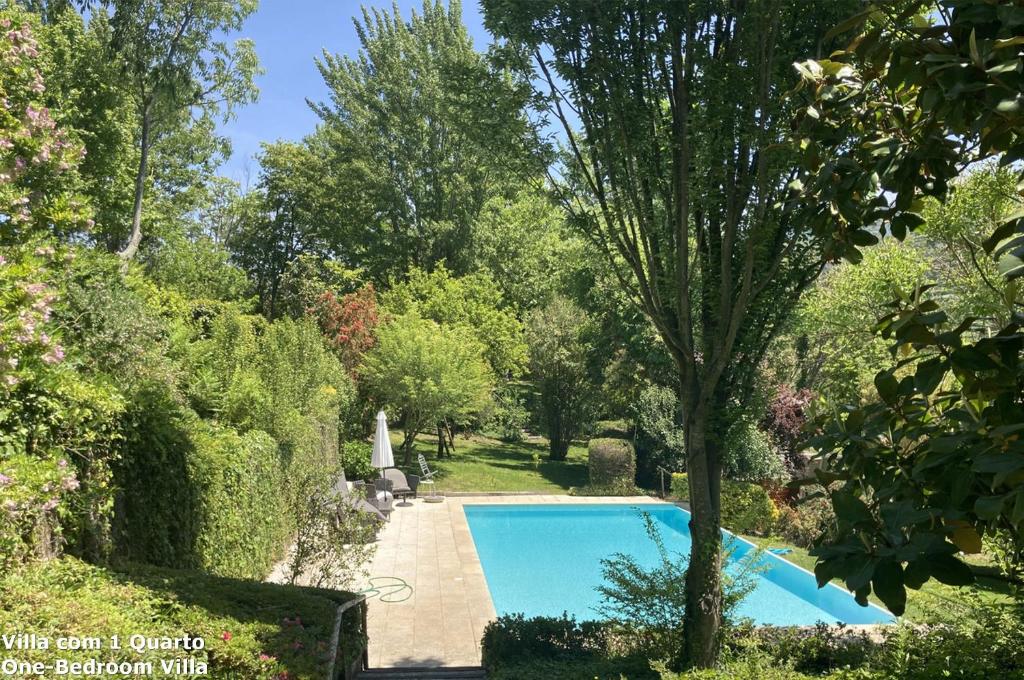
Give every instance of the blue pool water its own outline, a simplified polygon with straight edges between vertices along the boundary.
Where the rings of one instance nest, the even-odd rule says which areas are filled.
[[[594,619],[601,597],[595,588],[602,583],[601,560],[619,552],[631,555],[647,569],[659,564],[656,548],[646,533],[640,511],[651,514],[668,550],[690,555],[689,513],[675,506],[664,504],[631,505],[464,505],[465,513],[497,613],[501,615],[521,612],[528,616],[559,616],[564,610],[581,620]],[[831,584],[819,590],[812,574],[766,551],[758,558],[763,569],[756,577],[756,589],[741,602],[737,614],[762,625],[812,625],[816,622],[862,624],[894,622],[892,614],[876,606],[860,607],[846,590]],[[732,552],[728,569],[737,569],[736,562],[757,548],[747,541],[723,532]]]

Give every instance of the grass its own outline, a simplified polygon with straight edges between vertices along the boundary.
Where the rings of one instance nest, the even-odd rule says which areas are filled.
[[[421,435],[416,439],[411,464],[403,465],[403,452],[398,449],[402,439],[401,432],[392,432],[391,436],[397,465],[408,473],[421,474],[415,457],[419,452],[424,454],[431,469],[436,472],[438,492],[534,492],[542,494],[564,494],[572,487],[582,487],[588,483],[587,455],[586,446],[575,444],[571,446],[566,461],[552,461],[548,459],[548,441],[541,439],[512,443],[477,435],[467,438],[457,437],[455,452],[451,458],[437,459],[437,436]]]
[[[0,578],[0,629],[6,633],[30,633],[50,639],[48,650],[13,650],[6,655],[19,661],[52,663],[61,658],[79,662],[95,659],[101,662],[151,662],[156,676],[162,676],[160,661],[191,658],[208,664],[208,678],[324,678],[337,605],[353,596],[348,593],[215,577],[196,572],[134,566],[118,571],[93,566],[70,557],[27,565]],[[203,638],[206,647],[203,651],[153,650],[136,653],[126,644],[131,635],[177,638],[186,635]],[[103,647],[98,651],[66,651],[55,649],[58,637],[98,637]],[[359,634],[357,617],[346,617],[344,637],[354,641]],[[122,649],[111,649],[111,635],[119,635]],[[353,644],[349,656],[354,659],[357,652]]]
[[[920,590],[908,590],[907,604],[904,618],[910,621],[922,621],[929,618],[929,614],[939,609],[947,609],[963,603],[967,594],[977,595],[982,602],[994,604],[1012,604],[1011,585],[1004,579],[989,575],[990,570],[987,564],[979,560],[968,560],[975,569],[977,581],[973,586],[961,587],[948,586],[933,579],[925,583]],[[743,537],[762,548],[790,548],[791,552],[779,556],[813,573],[816,558],[809,555],[807,549],[797,546],[777,536],[760,537],[745,534]],[[884,607],[883,603],[872,594],[869,599],[876,604]],[[833,581],[845,589],[843,582],[839,578]]]

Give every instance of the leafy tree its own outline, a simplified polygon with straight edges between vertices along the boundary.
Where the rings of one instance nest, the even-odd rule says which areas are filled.
[[[990,163],[971,172],[953,184],[951,193],[944,202],[929,201],[922,212],[925,222],[917,230],[931,247],[929,251],[933,280],[939,283],[936,293],[952,318],[975,316],[983,319],[987,330],[994,333],[1007,324],[1024,305],[1018,298],[1018,284],[1006,282],[1000,275],[996,263],[985,253],[984,242],[1004,220],[1022,207],[1022,198],[1018,192],[1016,173]]]
[[[934,301],[908,297],[880,325],[882,336],[891,342],[894,356],[909,355],[896,367],[878,372],[875,382],[880,399],[858,408],[849,407],[821,423],[825,433],[811,441],[821,452],[830,472],[818,474],[820,480],[844,482],[831,496],[838,521],[838,536],[811,551],[819,558],[815,571],[820,584],[840,575],[863,605],[872,590],[897,614],[904,612],[907,588],[919,588],[931,577],[952,585],[965,585],[974,580],[968,567],[954,556],[959,551],[980,552],[982,533],[1019,532],[1024,525],[1024,406],[1024,335],[1012,325],[995,336],[969,342],[970,319],[950,331],[946,316]]]
[[[826,398],[843,402],[853,400],[872,389],[872,379],[877,369],[890,363],[885,343],[874,334],[873,328],[885,305],[892,300],[895,290],[909,290],[930,280],[928,261],[920,250],[909,243],[902,244],[890,239],[886,243],[868,251],[858,265],[842,263],[828,270],[801,300],[789,332],[778,343],[792,345],[802,341],[806,349],[797,356],[795,383],[812,389]]]
[[[1024,458],[1018,433],[1024,426],[1021,373],[1022,335],[1016,322],[990,337],[974,338],[970,316],[954,327],[937,302],[926,298],[927,288],[904,294],[878,328],[901,359],[900,366],[879,372],[875,380],[879,399],[861,408],[848,408],[823,425],[825,434],[818,442],[844,486],[831,496],[838,520],[838,536],[817,546],[819,582],[841,575],[862,603],[873,590],[893,611],[903,611],[907,587],[919,588],[929,577],[956,584],[970,582],[972,572],[954,556],[958,551],[980,548],[979,534],[985,531],[1020,531],[1024,514]],[[809,103],[799,121],[808,172],[800,197],[818,208],[821,222],[838,209],[850,229],[836,233],[836,242],[850,244],[868,223],[902,238],[922,222],[923,196],[945,201],[959,174],[972,163],[999,155],[1004,165],[1019,160],[1024,134],[1020,116],[1023,87],[1019,29],[1024,15],[1015,2],[886,2],[847,23],[860,31],[849,47],[825,61],[800,64]],[[1024,217],[1018,211],[1002,221],[981,245],[998,259],[998,270],[1011,281],[1023,274]],[[933,25],[914,16],[929,10]]]
[[[271,319],[281,314],[282,279],[291,267],[307,254],[317,260],[325,258],[332,252],[332,236],[326,231],[330,221],[324,214],[323,185],[321,181],[325,169],[321,160],[308,145],[289,142],[265,144],[260,159],[261,171],[259,179],[257,205],[248,213],[246,223],[228,242],[237,263],[247,271],[259,296],[263,312]],[[325,290],[316,290],[309,299],[300,301],[302,308],[309,305]]]
[[[587,348],[582,339],[589,320],[579,308],[565,298],[555,298],[549,305],[533,312],[526,327],[530,356],[530,369],[539,396],[540,420],[549,438],[549,458],[556,461],[565,460],[571,442],[582,433],[594,416],[594,389],[587,366]]]
[[[319,136],[330,150],[331,182],[343,216],[344,241],[351,244],[350,263],[365,267],[373,281],[382,286],[415,266],[429,271],[441,262],[458,276],[470,271],[475,223],[485,205],[517,163],[518,141],[529,129],[521,112],[526,93],[491,68],[477,51],[461,21],[461,4],[456,0],[446,7],[438,0],[425,0],[421,11],[405,22],[396,12],[364,9],[362,21],[354,21],[361,45],[358,58],[325,54],[317,63],[330,92],[330,100],[313,106],[323,122]]]
[[[787,197],[798,169],[795,151],[785,143],[795,102],[783,95],[794,83],[793,60],[829,47],[824,32],[857,5],[852,2],[750,2],[738,4],[621,1],[609,3],[535,3],[522,0],[484,0],[485,24],[534,59],[551,102],[550,111],[564,129],[569,162],[556,187],[573,223],[608,257],[621,286],[653,322],[673,359],[678,374],[692,512],[693,551],[688,574],[684,659],[700,667],[714,664],[722,615],[720,511],[721,446],[728,424],[723,417],[732,398],[743,405],[769,341],[790,312],[798,295],[817,275],[829,253]]]
[[[379,322],[376,294],[372,284],[368,284],[357,291],[338,297],[329,291],[323,293],[310,311],[317,320],[329,344],[339,356],[343,364],[350,373],[354,373],[366,352],[372,348],[375,342],[374,332]]]
[[[577,236],[564,227],[564,212],[547,196],[532,190],[523,190],[512,197],[494,196],[485,203],[474,226],[474,238],[470,252],[476,268],[489,273],[501,291],[503,299],[522,315],[546,304],[565,287],[569,263],[581,261],[583,245]]]
[[[446,421],[453,424],[466,425],[490,404],[493,378],[484,356],[484,348],[464,327],[440,325],[412,311],[379,327],[377,331],[377,344],[366,356],[360,373],[382,405],[398,412],[404,429],[404,464],[410,464],[414,439],[419,433]]]
[[[443,265],[431,273],[415,268],[408,272],[406,281],[395,285],[382,296],[382,304],[391,314],[402,315],[414,310],[421,316],[443,325],[462,326],[485,347],[485,356],[495,375],[510,378],[520,374],[526,362],[526,346],[524,342],[522,325],[511,310],[505,306],[499,286],[487,274],[479,273],[456,278],[452,276]]]
[[[181,125],[182,119],[195,115],[211,118],[218,115],[229,118],[234,107],[255,100],[256,90],[252,80],[259,68],[251,40],[239,40],[233,46],[216,38],[222,34],[239,30],[246,17],[255,10],[255,0],[108,0],[113,8],[111,46],[113,56],[118,60],[131,87],[136,111],[139,155],[136,170],[130,235],[118,254],[127,260],[135,256],[142,238],[143,201],[149,169],[149,157],[154,144],[169,130]]]

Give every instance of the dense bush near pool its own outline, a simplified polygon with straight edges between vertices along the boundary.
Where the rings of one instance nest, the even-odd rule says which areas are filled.
[[[721,481],[721,518],[724,528],[740,533],[753,534],[765,534],[771,531],[779,515],[779,511],[764,488],[756,484],[726,480]],[[683,501],[689,501],[688,479],[686,473],[673,473],[671,487],[673,496]]]
[[[635,480],[636,470],[636,455],[632,445],[627,440],[610,438],[597,438],[589,440],[588,449],[589,480],[591,486],[611,486],[622,483],[633,484]]]

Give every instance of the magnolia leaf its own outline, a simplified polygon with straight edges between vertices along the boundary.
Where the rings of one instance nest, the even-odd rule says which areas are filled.
[[[894,614],[899,616],[904,613],[906,605],[906,591],[904,585],[903,567],[897,562],[892,560],[886,560],[876,565],[871,582],[872,588],[876,595],[889,609]]]
[[[982,540],[976,529],[968,525],[963,526],[958,526],[952,531],[951,538],[952,542],[959,548],[961,552],[969,554],[977,554],[981,552],[982,548]]]
[[[974,583],[974,577],[969,567],[964,563],[951,555],[937,555],[930,558],[929,570],[934,578],[947,585],[956,586],[968,585]]]

